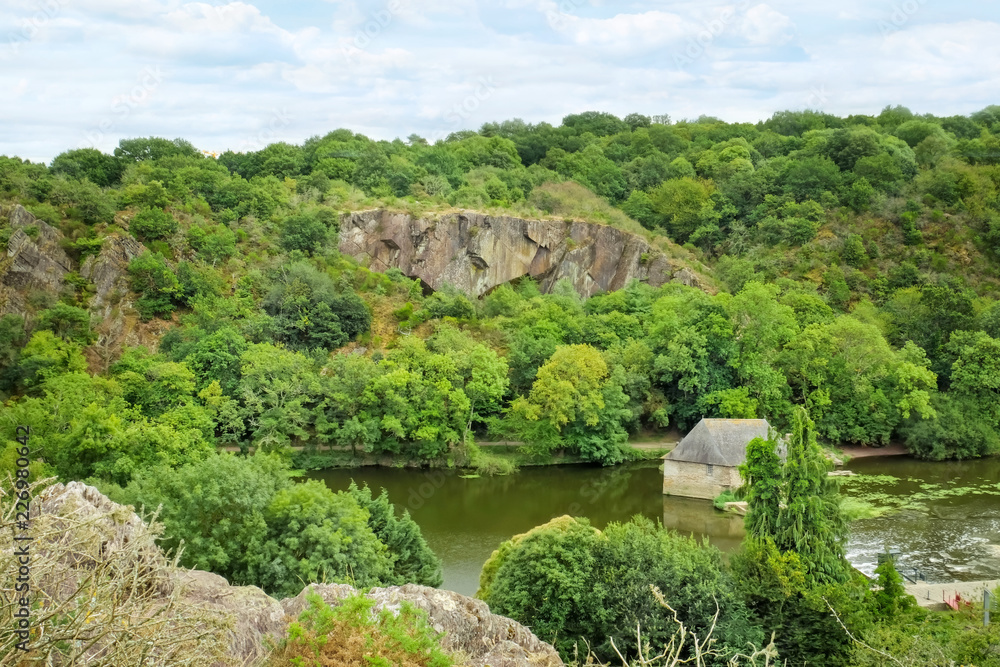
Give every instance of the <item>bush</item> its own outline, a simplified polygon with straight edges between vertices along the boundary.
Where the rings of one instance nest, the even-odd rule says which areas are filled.
[[[360,593],[344,599],[335,607],[326,604],[317,593],[310,591],[306,597],[308,606],[289,627],[287,637],[281,641],[271,659],[270,667],[300,667],[306,665],[334,665],[346,667],[450,667],[455,661],[439,647],[439,636],[429,624],[426,613],[405,601],[396,614],[388,608],[375,613],[373,609],[375,602]]]
[[[287,251],[298,250],[310,255],[316,251],[326,242],[329,232],[328,227],[314,214],[298,214],[288,217],[283,223],[281,235],[281,245]]]
[[[85,310],[59,302],[52,308],[41,312],[38,319],[38,329],[51,331],[56,335],[65,340],[87,345],[91,343],[94,337],[91,331],[91,318],[89,313]]]
[[[644,640],[657,647],[669,642],[677,627],[649,592],[652,585],[660,590],[687,629],[702,636],[715,624],[714,634],[728,656],[763,638],[762,633],[749,624],[748,613],[722,563],[720,551],[667,530],[640,516],[625,524],[611,523],[602,534],[591,527],[586,519],[575,519],[565,516],[504,542],[483,567],[478,595],[488,602],[495,613],[507,615],[529,626],[542,639],[553,642],[565,659],[584,646],[577,643],[585,638],[599,659],[609,660],[615,656],[610,640],[627,655],[636,655],[635,628],[641,626]]]
[[[371,325],[371,315],[363,301],[353,292],[348,289],[338,290],[331,278],[307,263],[301,262],[289,266],[281,275],[265,298],[263,306],[267,313],[272,316],[272,336],[292,349],[303,350],[319,348],[332,349],[342,346],[359,334],[367,332]]]
[[[132,234],[141,241],[146,242],[165,238],[175,233],[178,228],[178,223],[168,212],[158,208],[145,208],[133,218],[129,228]]]
[[[167,264],[164,255],[147,251],[132,261],[128,268],[131,289],[140,295],[136,305],[142,319],[149,320],[155,316],[166,317],[176,308],[174,300],[177,296],[180,288],[178,280]]]

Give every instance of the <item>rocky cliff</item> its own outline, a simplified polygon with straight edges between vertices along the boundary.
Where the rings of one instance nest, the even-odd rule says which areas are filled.
[[[65,277],[73,268],[73,263],[61,246],[63,235],[59,230],[38,219],[21,206],[17,205],[5,210],[0,210],[0,215],[7,218],[12,229],[8,242],[6,257],[0,258],[0,315],[11,313],[23,314],[27,309],[27,299],[34,290],[58,294],[63,286]]]
[[[407,214],[380,210],[347,213],[341,220],[339,249],[379,273],[393,267],[437,290],[447,282],[471,296],[482,296],[498,285],[528,275],[539,281],[541,289],[547,292],[560,280],[568,279],[580,295],[590,296],[597,292],[622,289],[634,278],[656,287],[670,281],[699,285],[698,277],[688,269],[674,265],[665,255],[638,236],[616,228],[595,223],[530,220],[468,212],[453,213],[434,218],[415,218]]]
[[[33,293],[44,293],[53,298],[70,288],[66,281],[74,272],[82,279],[92,285],[93,295],[89,304],[98,339],[91,351],[96,368],[106,368],[107,362],[125,345],[145,345],[153,350],[168,324],[158,320],[147,323],[140,323],[134,310],[133,296],[129,290],[128,264],[146,250],[145,246],[128,234],[115,232],[105,236],[99,254],[87,256],[80,266],[63,250],[64,235],[57,229],[34,216],[19,204],[0,210],[0,220],[5,217],[11,228],[5,256],[0,256],[0,316],[11,313],[30,317],[34,309],[29,301]]]
[[[57,618],[49,629],[52,638],[67,632],[81,640],[75,664],[111,665],[138,664],[130,648],[141,650],[144,665],[259,665],[267,652],[264,643],[283,636],[290,620],[305,608],[305,593],[310,587],[332,605],[357,592],[348,585],[312,584],[296,597],[278,601],[254,586],[230,586],[224,578],[208,572],[180,568],[166,558],[154,541],[155,532],[128,507],[114,503],[96,489],[78,482],[48,486],[32,503],[31,542],[32,583],[36,599]],[[469,667],[557,667],[563,664],[555,650],[517,622],[491,613],[486,603],[451,592],[415,585],[371,589],[366,595],[376,601],[375,609],[397,611],[405,601],[427,612],[430,623],[442,636],[441,645]],[[0,514],[0,567],[16,572],[13,512]],[[0,584],[0,592],[9,599],[12,585]],[[68,664],[57,657],[51,664]],[[43,640],[36,638],[32,643],[42,647]]]

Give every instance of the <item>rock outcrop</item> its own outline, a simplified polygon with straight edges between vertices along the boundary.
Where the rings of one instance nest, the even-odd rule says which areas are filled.
[[[528,220],[469,212],[446,214],[437,219],[419,218],[383,210],[372,210],[343,215],[340,228],[340,251],[352,256],[373,270],[381,272],[394,268],[436,290],[448,282],[470,296],[480,297],[499,285],[528,275],[539,281],[542,291],[548,292],[559,280],[568,279],[580,295],[590,296],[597,292],[623,289],[633,278],[657,287],[675,279],[689,283],[698,279],[691,271],[673,266],[666,256],[637,235],[612,227],[593,223]]]
[[[115,615],[127,628],[137,619],[164,616],[163,632],[173,640],[172,629],[197,629],[196,635],[210,633],[215,659],[199,662],[175,647],[170,655],[153,651],[142,664],[161,665],[188,664],[225,665],[256,665],[266,654],[265,642],[273,642],[285,634],[288,622],[306,607],[306,593],[311,588],[333,606],[358,591],[348,585],[314,584],[306,587],[297,597],[278,601],[254,586],[231,586],[223,577],[207,572],[180,568],[166,558],[154,541],[155,533],[131,508],[114,503],[95,488],[78,482],[48,486],[32,503],[33,542],[34,584],[51,608],[76,598],[83,583],[98,602],[87,618],[112,617],[99,600],[117,605]],[[432,627],[443,633],[442,646],[469,667],[557,667],[564,665],[555,650],[517,622],[491,613],[486,603],[451,592],[415,585],[371,589],[366,595],[377,602],[375,609],[397,611],[405,601],[427,612]],[[108,652],[122,648],[98,642],[81,659],[89,664],[108,664]],[[0,566],[12,562],[14,546],[9,530],[0,533]],[[104,589],[92,587],[95,576],[112,589],[111,595],[103,599]],[[123,577],[124,583],[114,583],[114,577]]]
[[[5,211],[0,211],[0,215],[6,215],[13,230],[8,240],[6,257],[0,260],[0,315],[10,313],[24,313],[27,308],[27,299],[32,291],[43,291],[58,294],[62,288],[64,278],[72,269],[72,262],[61,246],[62,233],[45,222],[36,218],[19,204]]]
[[[396,612],[405,601],[427,612],[430,623],[437,632],[445,634],[440,643],[446,651],[463,656],[463,665],[470,667],[555,667],[564,664],[552,646],[540,640],[524,626],[508,618],[490,613],[487,603],[453,592],[412,584],[372,589],[366,596],[376,602],[375,611],[386,609]],[[335,605],[343,598],[356,594],[356,590],[350,586],[339,584],[314,584],[301,592],[297,597],[283,600],[282,605],[289,616],[297,616],[306,606],[306,592],[311,589],[322,597],[328,604]]]
[[[144,245],[132,237],[115,234],[105,238],[102,248],[97,256],[91,256],[84,260],[80,270],[81,276],[94,284],[95,292],[91,307],[102,320],[111,316],[114,306],[118,305],[120,299],[128,295],[128,266],[131,261],[143,253],[146,249]]]

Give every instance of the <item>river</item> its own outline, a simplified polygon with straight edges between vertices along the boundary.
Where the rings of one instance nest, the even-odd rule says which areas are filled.
[[[581,466],[529,467],[512,476],[465,479],[457,471],[402,469],[373,467],[321,471],[309,474],[335,490],[346,489],[352,479],[386,491],[398,508],[406,508],[421,527],[428,544],[443,559],[444,587],[470,596],[476,592],[481,565],[501,542],[564,513],[588,518],[599,529],[611,521],[625,521],[637,514],[662,521],[665,526],[706,538],[725,552],[735,550],[742,538],[742,519],[716,510],[709,501],[663,496],[658,460],[608,468]],[[931,463],[896,456],[852,460],[845,468],[866,476],[848,483],[845,493],[858,495],[881,507],[910,506],[887,515],[852,522],[847,558],[857,567],[870,575],[875,565],[877,553],[888,547],[901,552],[903,567],[920,569],[929,581],[973,580],[1000,577],[1000,458],[967,462]]]

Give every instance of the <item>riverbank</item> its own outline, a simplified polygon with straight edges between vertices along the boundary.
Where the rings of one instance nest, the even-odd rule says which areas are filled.
[[[574,465],[597,465],[577,455],[566,453],[559,453],[538,457],[523,451],[523,443],[515,441],[476,442],[480,452],[471,462],[466,454],[461,458],[455,456],[432,459],[417,459],[387,455],[355,454],[350,448],[338,447],[311,450],[301,446],[289,447],[294,466],[299,469],[313,471],[376,467],[401,469],[406,468],[458,469],[486,475],[506,474],[521,468]],[[630,452],[626,462],[658,460],[671,451],[676,442],[629,442]],[[241,451],[239,447],[227,446],[220,449],[235,453]]]
[[[924,582],[905,585],[906,593],[913,596],[919,605],[927,609],[944,611],[949,608],[948,601],[956,601],[956,597],[967,602],[974,602],[983,600],[983,591],[994,591],[1000,584],[1000,580],[994,579],[983,581],[936,583],[928,583]]]
[[[901,443],[895,443],[881,447],[871,447],[852,445],[844,445],[836,448],[849,459],[853,459],[907,455],[910,453]]]

